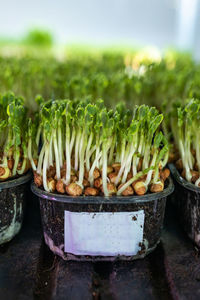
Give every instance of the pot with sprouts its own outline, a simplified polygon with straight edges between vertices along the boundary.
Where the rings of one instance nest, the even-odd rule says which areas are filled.
[[[172,163],[170,166],[175,181],[176,187],[173,202],[177,205],[180,218],[184,228],[190,238],[200,247],[200,141],[199,137],[200,119],[200,101],[197,99],[188,99],[185,103],[175,102],[168,116],[168,120],[171,126],[174,147],[170,157]]]
[[[28,153],[34,174],[34,182],[32,186],[32,191],[39,196],[43,228],[45,241],[52,251],[65,259],[100,259],[132,259],[143,257],[155,248],[160,239],[161,230],[163,222],[166,198],[173,190],[173,185],[169,177],[169,171],[165,166],[168,160],[168,143],[160,128],[163,117],[154,107],[138,106],[131,112],[122,104],[118,104],[114,110],[108,110],[101,99],[94,104],[88,101],[55,100],[42,103],[40,108],[38,128],[29,137],[30,148]],[[41,148],[37,157],[37,146],[39,139],[41,143]]]
[[[27,183],[30,179],[32,175],[28,171],[30,168],[30,164],[28,158],[28,124],[27,111],[24,105],[24,100],[15,96],[13,93],[8,93],[0,97],[0,244],[10,241],[19,231],[22,225],[24,205]]]

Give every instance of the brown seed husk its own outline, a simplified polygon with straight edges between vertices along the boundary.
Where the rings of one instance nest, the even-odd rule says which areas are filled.
[[[194,170],[197,171],[199,171],[198,165],[196,161],[194,165]]]
[[[89,187],[90,185],[89,181],[87,179],[83,179],[83,186],[85,187]]]
[[[119,172],[119,171],[121,167],[121,163],[114,163],[113,165],[112,163],[112,167],[113,167],[115,172]]]
[[[61,178],[66,178],[66,169],[62,168],[60,172]],[[55,174],[54,178],[57,179]]]
[[[132,187],[130,186],[128,186],[121,194],[121,195],[126,196],[130,196],[134,194],[134,191]],[[120,184],[118,188],[118,191],[123,185],[125,184]]]
[[[84,178],[87,179],[89,178],[89,173],[90,172],[86,171],[84,173]]]
[[[82,195],[82,189],[78,184],[74,183],[70,183],[70,184],[66,186],[66,191],[68,195],[74,196],[78,196]]]
[[[191,149],[191,152],[194,157],[196,157],[196,150],[195,149]]]
[[[166,168],[160,172],[160,177],[164,182],[170,175],[170,170],[167,168]]]
[[[107,166],[107,174],[114,172],[113,171],[113,167],[111,166]]]
[[[113,172],[114,172],[114,170],[112,166],[107,166],[107,174],[109,174]],[[100,171],[102,177],[102,168],[100,169],[101,173]]]
[[[94,179],[96,179],[100,177],[100,172],[98,168],[95,168],[94,173],[93,171],[93,175]]]
[[[0,177],[4,175],[6,171],[4,167],[0,167]]]
[[[169,155],[168,159],[168,163],[171,163],[175,161],[176,160],[176,156],[174,152],[170,152]]]
[[[118,173],[117,172],[113,172],[109,174],[108,173],[108,178],[109,178],[111,183],[115,183],[116,177],[117,179],[117,175]],[[121,179],[120,178],[120,180],[121,180]],[[119,182],[120,182],[120,181],[119,180]]]
[[[129,172],[127,176],[127,181],[129,181],[133,176],[132,172]]]
[[[195,183],[197,179],[198,179],[200,175],[198,171],[193,171],[195,170],[191,171],[192,176],[191,181],[193,183]]]
[[[56,188],[56,183],[55,179],[51,178],[47,179],[47,184],[50,191],[51,192],[55,192]]]
[[[1,181],[6,180],[10,177],[11,177],[12,174],[11,173],[10,169],[7,167],[4,168],[5,172],[4,174],[0,176],[0,179]]]
[[[186,178],[186,170],[184,168],[182,172],[181,171],[181,176],[184,178]]]
[[[17,166],[17,170],[20,170],[22,166],[22,162],[20,161]]]
[[[137,168],[137,170],[139,173],[142,169],[143,158],[140,158],[139,161]]]
[[[56,174],[56,170],[55,166],[50,166],[48,170],[47,171],[47,178],[54,178]],[[61,176],[62,178],[62,175]]]
[[[64,194],[65,192],[65,186],[62,180],[61,179],[57,181],[56,185],[56,189],[58,193]]]
[[[137,181],[134,185],[134,190],[137,195],[144,195],[146,192],[146,187],[143,181]]]
[[[14,159],[8,159],[7,163],[8,161],[8,167],[11,171],[13,169],[14,163]]]
[[[117,191],[115,185],[112,183],[107,183],[107,187],[109,195],[112,195],[116,194]],[[102,184],[101,189],[102,193],[104,193],[103,189],[103,185]]]
[[[39,187],[43,186],[43,181],[42,176],[35,171],[34,174],[34,180],[35,184]]]
[[[71,176],[71,181],[72,183],[77,181],[78,179],[78,177],[74,175]]]
[[[33,160],[34,161],[36,168],[38,164],[38,160],[37,159],[33,159]]]
[[[87,196],[97,196],[99,194],[99,190],[93,187],[87,187],[85,190],[84,194]]]
[[[154,184],[153,182],[150,186],[150,191],[153,193],[155,193],[163,191],[164,187],[164,182],[163,181],[159,181],[161,182]]]
[[[98,189],[102,186],[102,179],[100,176],[99,178],[94,180],[94,187]]]
[[[136,180],[135,180],[132,184],[133,189],[136,183],[141,181],[145,182],[147,175],[142,175],[141,177]]]
[[[178,170],[182,170],[183,168],[183,164],[182,159],[179,159],[177,160],[175,165]]]

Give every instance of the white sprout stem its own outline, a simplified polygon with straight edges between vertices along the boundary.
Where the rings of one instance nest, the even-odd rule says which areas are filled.
[[[122,192],[135,181],[141,177],[141,176],[147,174],[145,173],[149,172],[149,169],[151,168],[148,168],[144,170],[139,172],[128,181],[117,191],[117,195],[121,195]]]
[[[124,159],[125,151],[125,149],[126,143],[124,139],[122,140],[121,153],[120,162],[122,163]]]
[[[50,148],[49,153],[49,161],[48,165],[51,166],[53,166],[53,153],[52,149],[53,139],[51,135],[49,147]]]
[[[195,182],[195,186],[199,187],[200,181],[200,176]]]
[[[132,164],[132,171],[134,177],[137,173],[137,165],[136,167],[137,154],[135,153],[133,157]]]
[[[60,179],[60,163],[58,149],[57,141],[56,130],[54,130],[53,135],[54,152],[55,154],[56,170],[57,181],[58,180]]]
[[[143,142],[143,137],[142,135],[139,145],[138,150],[139,154],[142,154]],[[137,169],[140,159],[140,157],[136,157],[136,159],[135,163],[136,169]]]
[[[94,170],[97,164],[97,161],[101,158],[102,154],[102,151],[100,151],[98,156],[96,157],[95,158],[95,159],[89,172],[89,181],[92,188],[94,182],[94,178],[93,176]]]
[[[5,168],[6,167],[8,166],[7,157],[5,154],[3,158],[3,162],[4,163],[0,164],[0,166]]]
[[[79,148],[81,133],[80,129],[76,137],[75,150],[75,160],[74,167],[75,171],[78,171],[78,167],[79,159],[78,160],[79,156]]]
[[[89,157],[90,149],[92,144],[93,138],[93,133],[91,133],[89,137],[89,138],[86,150],[86,170],[89,171],[90,167],[90,155]]]
[[[116,153],[115,158],[116,162],[120,162],[120,158],[121,154],[120,156],[120,150],[118,149],[116,149]]]
[[[145,181],[145,184],[147,188],[152,178],[153,170],[150,170],[147,175],[147,177]],[[155,164],[158,153],[158,150],[155,150],[152,160],[151,165],[149,166],[153,167]]]
[[[89,162],[92,155],[95,151],[96,149],[96,145],[94,145],[89,151],[87,155],[87,159],[89,159]],[[89,170],[86,171],[89,171],[90,169],[90,168],[89,166]]]
[[[148,144],[145,149],[144,156],[143,160],[142,169],[146,169],[149,165],[150,155],[150,147]]]
[[[12,169],[13,176],[15,176],[17,172],[17,167],[19,162],[20,156],[20,151],[18,147],[17,148],[16,152],[15,150],[14,158],[14,162],[13,171]]]
[[[58,149],[60,156],[59,154],[60,162],[60,167],[64,166],[63,165],[63,153],[62,138],[62,134],[61,127],[59,124],[58,129]]]
[[[26,166],[27,162],[27,158],[24,158],[23,161],[22,166],[20,170],[17,170],[17,172],[20,176],[21,175],[24,173]]]
[[[71,155],[73,147],[74,147],[75,138],[76,136],[76,132],[74,128],[73,128],[71,137],[70,146],[70,155]]]
[[[121,166],[117,176],[114,184],[116,185],[114,186],[117,186],[122,175],[124,171],[126,164],[127,159],[128,157],[129,145],[127,145],[127,148],[124,156],[124,160],[121,162]]]
[[[28,145],[28,157],[30,161],[33,171],[37,171],[35,170],[37,169],[32,156],[32,140],[33,139],[29,138]]]
[[[168,161],[169,156],[169,152],[168,151],[165,155],[164,159],[162,160],[161,161],[162,168],[164,168],[166,165]]]
[[[43,164],[43,185],[45,190],[49,192],[50,191],[48,187],[47,180],[47,168],[49,152],[49,144],[47,144],[45,151],[44,159]]]
[[[188,163],[187,156],[185,152],[182,140],[180,138],[179,143],[179,147],[181,148],[179,148],[182,155],[182,159],[183,165],[186,171],[186,177],[187,181],[191,182],[192,174],[191,176],[190,168]]]
[[[42,170],[43,157],[44,157],[46,143],[44,143],[41,150],[39,157],[37,169],[37,173],[40,174],[41,174]]]
[[[132,145],[131,150],[128,156],[125,167],[124,173],[122,179],[122,183],[125,183],[127,178],[128,172],[130,171],[131,165],[131,161],[136,149],[137,148],[133,146],[135,145]]]
[[[98,163],[99,160],[96,160],[97,157],[98,157],[100,150],[101,143],[99,143],[99,136],[98,136],[96,144],[96,150],[95,157],[96,162],[97,161],[97,167],[99,167],[99,161]]]
[[[108,161],[109,165],[112,164],[114,155],[115,145],[115,140],[116,140],[115,136],[114,136],[111,142],[111,147],[110,148]]]
[[[102,155],[103,161],[102,176],[102,180],[103,190],[104,194],[106,197],[110,195],[109,194],[107,186],[107,150],[105,145],[103,145],[103,157]]]
[[[85,134],[83,134],[81,138],[80,145],[79,160],[80,158],[79,169],[79,179],[78,183],[82,188],[82,185],[84,177],[84,163],[85,147],[86,144],[85,139]]]
[[[200,153],[199,140],[200,142],[199,134],[197,134],[196,137],[195,142],[196,154],[197,166],[198,164],[198,169],[200,172]]]
[[[70,129],[67,123],[66,126],[66,140],[65,144],[66,160],[66,176],[65,180],[66,184],[69,184],[70,183],[71,175],[71,161],[70,144]]]

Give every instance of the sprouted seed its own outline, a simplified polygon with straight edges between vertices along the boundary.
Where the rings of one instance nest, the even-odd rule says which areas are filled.
[[[107,197],[113,195],[131,195],[135,194],[142,195],[149,191],[154,192],[161,192],[164,188],[164,181],[169,176],[169,172],[163,171],[168,160],[168,143],[160,128],[163,117],[156,108],[144,105],[136,106],[132,112],[122,103],[118,104],[114,110],[108,110],[104,104],[103,100],[99,100],[94,103],[88,100],[81,101],[59,100],[55,100],[44,102],[40,99],[41,104],[39,113],[36,117],[36,122],[29,121],[28,150],[28,154],[34,174],[35,184],[48,192],[57,192],[63,194],[67,194],[73,196],[79,196],[83,194],[94,196],[102,194]],[[37,157],[37,148],[40,140],[41,141],[39,153]]]

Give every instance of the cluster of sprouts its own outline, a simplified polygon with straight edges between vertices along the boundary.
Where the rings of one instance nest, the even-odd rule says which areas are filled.
[[[200,125],[200,100],[196,99],[189,99],[184,103],[178,102],[174,102],[172,109],[169,114],[169,119],[172,131],[176,151],[174,151],[174,157],[176,161],[176,165],[179,170],[182,171],[181,175],[189,182],[193,182],[196,186],[200,186],[200,135],[199,131]]]
[[[105,106],[103,101],[99,100],[94,104],[88,101],[52,100],[45,103],[41,101],[39,115],[33,123],[29,122],[29,140],[28,154],[34,173],[34,180],[36,185],[49,192],[56,192],[76,196],[84,194],[93,196],[100,195],[108,196],[113,195],[132,195],[135,193],[139,195],[144,195],[147,191],[156,192],[162,191],[164,187],[164,181],[169,175],[168,169],[164,169],[168,159],[168,143],[160,128],[163,117],[154,107],[149,107],[145,105],[137,106],[136,105],[132,113],[127,109],[124,104],[118,104],[114,110],[108,110]],[[37,152],[39,141],[41,142],[39,154],[37,158]]]
[[[27,110],[24,105],[24,99],[17,97],[12,93],[8,93],[0,97],[0,182],[16,176],[24,174],[30,168],[30,164],[28,158],[28,123]]]

